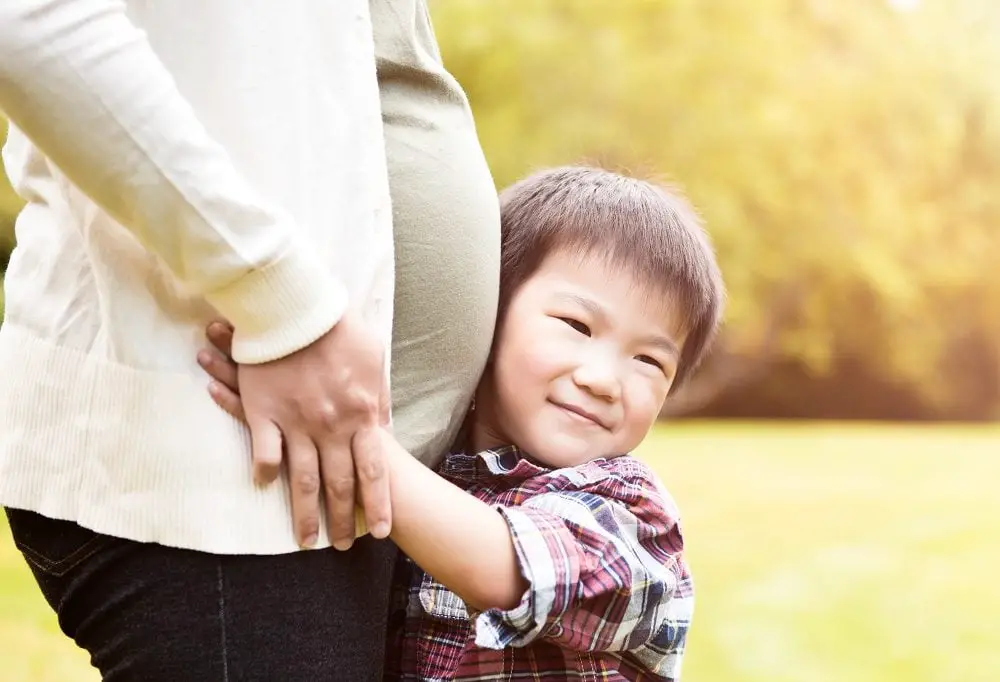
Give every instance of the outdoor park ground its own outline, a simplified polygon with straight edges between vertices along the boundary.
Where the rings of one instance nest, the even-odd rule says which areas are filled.
[[[1000,431],[997,427],[702,422],[662,425],[647,441],[640,454],[656,467],[681,506],[699,599],[683,682],[994,682],[1000,674],[1000,590],[996,576],[1000,570]],[[7,682],[85,682],[98,679],[83,653],[62,636],[11,543],[6,527],[0,524],[0,677]]]

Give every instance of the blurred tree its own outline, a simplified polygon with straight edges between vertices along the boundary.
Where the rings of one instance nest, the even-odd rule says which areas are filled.
[[[678,183],[700,209],[715,240],[730,292],[726,328],[716,353],[668,411],[682,414],[715,403],[715,414],[969,417],[1000,414],[1000,279],[994,276],[1000,248],[1000,94],[995,81],[1000,68],[1000,4],[987,0],[927,0],[904,2],[860,0],[497,0],[435,0],[431,5],[445,60],[469,93],[484,146],[499,186],[537,167],[586,160]],[[12,217],[20,203],[0,181],[0,270],[12,243]]]
[[[20,207],[22,202],[15,194],[8,183],[2,167],[0,165],[0,272],[6,262],[4,258],[4,246],[13,243],[13,219]],[[7,125],[5,120],[0,115],[0,143],[6,139]]]
[[[21,201],[14,193],[6,179],[2,167],[0,167],[0,280],[5,271],[9,256],[14,244],[14,235],[13,228],[14,218],[21,205]],[[0,115],[0,140],[6,140],[6,121]],[[4,296],[3,287],[0,285],[0,322],[3,322]]]
[[[554,0],[439,0],[432,7],[446,62],[469,91],[480,133],[499,185],[537,166],[586,160],[679,180],[704,215],[718,249],[730,291],[727,327],[718,353],[673,410],[696,408],[733,380],[758,381],[773,361],[795,359],[811,377],[824,376],[850,359],[881,380],[899,382],[945,413],[966,399],[970,376],[985,401],[998,401],[1000,374],[984,377],[982,370],[997,366],[999,289],[989,270],[1000,251],[1000,194],[990,189],[1000,186],[1000,104],[994,78],[999,66],[1000,7],[988,1],[924,2],[905,13],[872,1],[801,0],[634,0],[630,2]],[[952,361],[960,348],[975,355],[963,370]]]

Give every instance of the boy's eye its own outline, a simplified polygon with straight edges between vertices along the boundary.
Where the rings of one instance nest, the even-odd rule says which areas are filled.
[[[663,370],[663,365],[659,361],[652,357],[647,355],[640,355],[635,358],[639,361],[650,365],[658,369]]]
[[[580,333],[588,337],[592,334],[590,328],[585,324],[572,318],[560,317],[559,319]]]

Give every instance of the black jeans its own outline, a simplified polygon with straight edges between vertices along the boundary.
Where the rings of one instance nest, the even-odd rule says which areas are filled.
[[[375,541],[369,536],[358,540],[350,551],[320,550],[275,556],[222,556],[112,538],[64,521],[53,520],[30,511],[6,510],[15,543],[25,557],[63,632],[90,653],[92,663],[109,682],[328,681],[378,681],[381,677],[391,574],[397,549],[388,541]]]

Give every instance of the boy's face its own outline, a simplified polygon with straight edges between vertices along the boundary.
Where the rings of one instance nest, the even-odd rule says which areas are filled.
[[[672,383],[684,337],[674,305],[625,269],[610,266],[601,258],[557,250],[514,294],[502,323],[489,373],[477,401],[477,447],[513,443],[549,467],[572,466],[598,458],[629,453],[639,444],[653,424]]]

